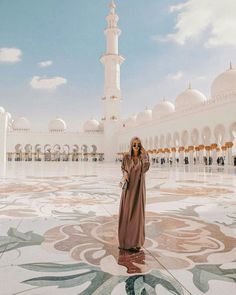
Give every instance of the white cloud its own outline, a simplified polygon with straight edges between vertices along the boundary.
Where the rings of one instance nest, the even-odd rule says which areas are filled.
[[[196,80],[206,80],[208,78],[205,76],[200,76],[196,77]]]
[[[65,78],[61,77],[56,77],[48,78],[36,76],[35,76],[31,79],[30,83],[31,87],[35,89],[56,90],[55,89],[59,86],[67,83],[67,81]]]
[[[236,19],[235,15],[236,9],[236,0],[230,0],[218,1],[214,0],[190,0],[170,7],[170,13],[177,12],[177,19],[175,27],[175,32],[164,37],[160,37],[152,38],[158,41],[174,41],[180,44],[184,44],[191,39],[198,39],[202,37],[206,37],[204,44],[205,47],[214,47],[223,45],[230,46],[236,46]]]
[[[51,60],[45,60],[47,61],[42,61],[37,64],[41,67],[48,67],[52,65],[53,63],[53,61]]]
[[[20,49],[16,48],[0,48],[0,62],[12,63],[16,63],[20,61],[21,61],[22,53]]]
[[[172,74],[168,74],[167,77],[169,79],[176,80],[180,80],[183,76],[183,72],[181,71],[176,72],[178,73]]]

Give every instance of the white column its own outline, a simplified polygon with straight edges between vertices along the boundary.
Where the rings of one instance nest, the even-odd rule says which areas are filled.
[[[199,153],[199,163],[200,165],[204,165],[203,156],[204,156],[203,151],[204,150],[200,150]]]
[[[174,165],[176,165],[176,153],[174,150],[172,153],[172,165],[176,166]]]
[[[217,164],[217,151],[218,150],[214,149],[212,151],[212,165],[216,166]]]
[[[6,163],[6,144],[7,132],[8,118],[8,114],[4,109],[0,107],[0,165],[2,165]]]
[[[194,165],[194,159],[193,154],[193,150],[190,150],[189,153],[189,163],[190,165]]]

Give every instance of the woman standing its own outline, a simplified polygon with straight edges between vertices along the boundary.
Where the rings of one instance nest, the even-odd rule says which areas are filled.
[[[150,168],[149,156],[143,147],[141,141],[138,137],[131,138],[129,153],[124,154],[121,167],[123,175],[128,182],[128,187],[124,190],[122,190],[119,213],[119,222],[118,231],[119,249],[127,249],[133,251],[139,251],[143,245],[145,240],[145,209],[146,197],[145,176],[145,172]]]

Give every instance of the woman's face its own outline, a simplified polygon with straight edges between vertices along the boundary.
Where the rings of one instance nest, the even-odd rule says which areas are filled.
[[[133,142],[133,146],[132,147],[133,151],[137,151],[138,152],[141,148],[141,142],[137,139],[136,138]]]

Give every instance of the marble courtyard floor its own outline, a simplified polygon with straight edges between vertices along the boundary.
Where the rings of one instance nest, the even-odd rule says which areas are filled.
[[[118,249],[117,234],[118,213],[120,197],[120,190],[118,183],[121,173],[119,163],[114,164],[77,162],[73,163],[8,163],[5,177],[1,176],[0,189],[0,295],[22,294],[27,295],[73,295],[77,294],[88,295],[132,295],[157,294],[162,295],[173,294],[180,295],[184,294],[229,295],[236,294],[236,170],[231,170],[204,168],[164,168],[151,167],[146,176],[147,195],[146,210],[146,240],[143,250],[138,253],[130,253]]]

